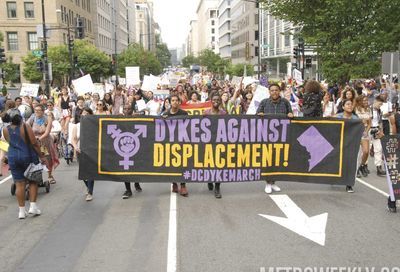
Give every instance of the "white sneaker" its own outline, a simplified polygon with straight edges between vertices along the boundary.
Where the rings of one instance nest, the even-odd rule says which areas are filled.
[[[86,199],[86,201],[92,201],[93,200],[93,196],[91,194],[87,194]]]
[[[20,209],[18,217],[20,219],[25,219],[28,214],[26,210],[22,210],[22,212]]]
[[[272,193],[272,188],[271,184],[266,184],[265,191],[265,193],[270,194]]]
[[[274,185],[271,185],[273,191],[278,192],[282,191],[281,190],[276,184],[272,184]]]
[[[29,211],[27,212],[30,214],[32,214],[38,216],[42,213],[41,212],[37,207],[30,207]]]

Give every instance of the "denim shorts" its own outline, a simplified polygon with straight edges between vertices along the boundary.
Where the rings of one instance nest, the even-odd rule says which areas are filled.
[[[32,161],[31,157],[23,157],[17,158],[9,157],[8,159],[10,171],[13,178],[14,182],[25,182],[26,180],[24,176],[24,173],[27,168]]]

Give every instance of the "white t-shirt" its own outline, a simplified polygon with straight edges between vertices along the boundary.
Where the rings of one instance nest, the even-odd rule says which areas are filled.
[[[381,109],[382,116],[382,120],[388,120],[388,117],[384,117],[384,115],[390,113],[388,112],[392,112],[392,103],[388,101],[388,102],[383,103],[380,109]]]
[[[371,127],[378,127],[379,125],[379,115],[376,109],[373,109],[372,112],[372,116]]]
[[[149,114],[149,115],[154,116],[155,116],[159,115],[160,105],[159,103],[153,100],[150,100],[146,105],[147,110],[148,108]]]
[[[337,113],[337,109],[335,104],[333,103],[335,102],[330,101],[329,101],[327,106],[326,104],[325,111],[323,113],[323,117],[332,117]]]

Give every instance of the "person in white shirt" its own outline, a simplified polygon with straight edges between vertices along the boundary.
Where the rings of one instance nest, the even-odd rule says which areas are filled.
[[[331,94],[329,92],[325,92],[322,103],[323,111],[323,117],[333,117],[336,115],[337,111],[336,105],[335,104],[332,100],[331,98]]]
[[[382,154],[382,150],[381,139],[384,135],[382,125],[382,116],[381,109],[383,102],[384,104],[384,99],[380,95],[376,97],[372,106],[372,116],[370,133],[371,137],[371,142],[373,147],[374,153],[374,162],[377,169],[377,175],[385,177],[386,176],[386,172],[383,166]]]
[[[147,107],[146,104],[146,103],[143,98],[143,94],[141,90],[139,90],[135,93],[134,97],[135,99],[134,106],[134,112],[141,112],[145,111]]]
[[[388,102],[388,95],[387,91],[383,91],[380,96],[383,98],[384,102],[381,107],[380,109],[382,114],[382,119],[383,131],[384,135],[389,135],[390,133],[390,125],[389,118],[392,113],[393,109],[392,108],[392,104],[389,100]]]
[[[154,95],[152,91],[148,91],[150,92],[147,92],[147,97],[149,101],[146,104],[146,110],[150,116],[156,116],[160,115],[160,107],[161,109],[160,103],[154,100]]]

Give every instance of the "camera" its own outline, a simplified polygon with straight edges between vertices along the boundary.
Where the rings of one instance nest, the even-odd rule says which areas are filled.
[[[370,133],[374,139],[378,139],[377,136],[378,131],[379,133],[379,128],[371,128]]]

